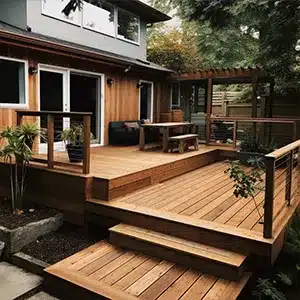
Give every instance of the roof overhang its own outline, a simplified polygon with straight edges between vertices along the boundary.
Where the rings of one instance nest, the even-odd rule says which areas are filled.
[[[8,31],[0,29],[0,44],[5,44],[23,48],[30,49],[53,54],[61,55],[77,59],[100,63],[114,67],[127,69],[129,66],[138,71],[140,70],[149,71],[158,71],[158,72],[171,74],[173,71],[158,65],[145,61],[128,57],[117,55],[107,52],[97,52],[97,49],[89,48],[81,48],[81,46],[76,44],[72,45],[63,43],[58,40],[53,41],[47,40],[42,37],[34,35],[28,32],[24,33]]]
[[[172,19],[171,17],[148,5],[138,0],[107,0],[110,2],[116,5],[121,8],[122,8],[139,16],[148,23],[154,23],[167,21]]]

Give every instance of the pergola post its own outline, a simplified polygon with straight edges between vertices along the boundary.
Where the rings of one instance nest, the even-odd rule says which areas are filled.
[[[252,108],[251,117],[253,118],[257,118],[257,84],[257,77],[253,77],[252,80]],[[255,123],[253,123],[253,135],[256,140],[257,132],[257,124]]]
[[[207,91],[207,102],[206,113],[206,143],[207,145],[210,143],[211,133],[211,120],[212,108],[213,90],[213,83],[212,78],[208,78]]]

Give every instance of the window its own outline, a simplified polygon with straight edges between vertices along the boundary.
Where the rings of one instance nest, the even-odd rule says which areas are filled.
[[[102,3],[102,5],[96,5],[85,2],[84,1],[83,14],[83,26],[86,28],[99,32],[103,33],[108,35],[115,36],[114,11],[114,6],[106,3]]]
[[[119,9],[118,12],[118,38],[119,38],[130,41],[135,43],[139,43],[140,22],[138,17],[135,16],[123,10]]]
[[[179,83],[173,83],[172,86],[171,96],[172,98],[171,104],[171,108],[179,108],[180,106],[180,87]]]
[[[26,106],[25,69],[25,62],[20,62],[3,59],[0,59],[0,91],[1,89],[0,106],[3,107],[12,107],[16,106],[21,107]]]
[[[42,13],[49,16],[80,26],[81,24],[80,12],[78,8],[74,11],[70,12],[69,16],[66,16],[62,11],[66,6],[69,2],[69,0],[42,0]]]

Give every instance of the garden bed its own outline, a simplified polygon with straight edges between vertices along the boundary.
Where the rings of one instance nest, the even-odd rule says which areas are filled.
[[[64,224],[58,231],[45,235],[23,248],[22,252],[47,263],[53,264],[86,248],[95,243],[106,236],[107,233],[105,232],[96,235],[88,232],[82,228],[68,224]]]
[[[1,206],[0,209],[0,226],[2,226],[8,229],[14,229],[28,225],[29,223],[38,222],[38,221],[50,218],[56,215],[57,211],[53,209],[47,208],[42,208],[34,209],[30,211],[30,209],[24,209],[22,214],[18,215],[19,214],[13,214],[11,208],[7,206]]]
[[[55,210],[47,208],[25,208],[21,214],[13,214],[12,210],[6,203],[2,201],[0,207],[0,241],[5,242],[4,255],[7,259],[13,254],[21,250],[25,246],[34,241],[41,236],[56,230],[63,224],[63,215]]]

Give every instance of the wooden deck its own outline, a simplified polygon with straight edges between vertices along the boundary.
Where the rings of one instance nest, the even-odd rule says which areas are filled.
[[[179,232],[174,232],[175,235],[181,234],[186,236],[194,234],[187,226],[209,230],[248,241],[254,242],[250,248],[248,244],[244,241],[245,251],[260,251],[269,257],[272,246],[286,225],[287,220],[283,217],[294,212],[300,200],[297,194],[291,207],[287,207],[285,199],[286,170],[278,170],[276,174],[274,210],[274,221],[276,232],[273,239],[263,239],[263,226],[260,222],[260,217],[252,198],[236,198],[233,194],[233,183],[225,172],[229,164],[225,162],[217,162],[166,181],[139,190],[109,202],[92,199],[88,200],[89,205],[87,209],[91,212],[95,212],[123,222],[138,226],[142,221],[144,227],[149,225],[151,229],[171,231],[170,224],[164,224],[168,227],[161,228],[164,220],[173,222],[172,227],[177,222]],[[256,194],[255,200],[262,216],[263,216],[264,190]],[[227,237],[227,242],[222,239],[215,241],[216,245],[229,243],[228,247],[233,247],[234,241]],[[180,232],[179,226],[186,223],[187,227]]]
[[[175,153],[163,153],[161,149],[152,149],[145,151],[140,151],[137,146],[120,147],[120,146],[91,147],[90,151],[91,157],[91,172],[88,176],[105,179],[109,179],[109,180],[126,176],[131,174],[161,166],[169,163],[173,163],[190,158],[198,156],[202,154],[209,153],[219,149],[229,152],[236,152],[232,149],[227,147],[223,147],[200,145],[199,150],[191,150],[182,154],[174,152]],[[67,152],[55,152],[54,157],[55,161],[64,163],[68,161]],[[35,158],[46,158],[46,155],[40,154],[36,154]],[[67,171],[67,168],[61,167],[58,171]],[[70,171],[75,171],[71,167]]]
[[[56,276],[74,284],[78,285],[91,292],[105,297],[109,299],[120,300],[148,299],[153,300],[157,299],[161,300],[165,299],[170,300],[182,299],[183,300],[211,300],[228,299],[232,300],[236,299],[247,282],[251,274],[245,274],[239,281],[235,282],[220,278],[167,261],[145,255],[132,251],[128,251],[114,246],[105,241],[102,241],[46,269],[46,273]]]

